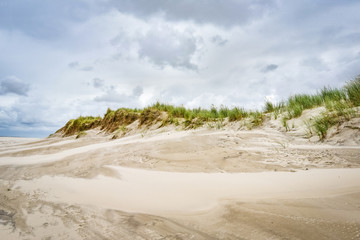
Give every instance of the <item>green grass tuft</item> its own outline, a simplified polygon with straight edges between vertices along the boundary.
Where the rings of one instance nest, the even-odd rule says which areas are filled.
[[[234,107],[233,109],[229,110],[228,114],[229,120],[230,122],[234,121],[238,121],[243,119],[244,118],[248,116],[248,112],[242,108],[240,108]]]
[[[353,80],[348,82],[345,86],[345,90],[347,94],[348,99],[355,105],[353,106],[360,106],[360,75]]]
[[[274,104],[269,101],[266,101],[265,104],[264,111],[265,113],[269,113],[274,112],[275,108]]]
[[[335,125],[339,125],[345,121],[347,121],[354,117],[357,117],[359,114],[354,110],[352,102],[349,100],[342,100],[340,101],[335,101],[327,102],[326,109],[320,116],[314,119],[314,122],[312,127],[314,131],[319,137],[320,141],[326,138],[328,130]]]
[[[81,116],[80,117],[76,119],[72,119],[69,121],[67,123],[62,130],[64,136],[70,136],[76,133],[84,131],[97,127],[101,124],[101,117],[95,117],[89,116],[85,117]]]

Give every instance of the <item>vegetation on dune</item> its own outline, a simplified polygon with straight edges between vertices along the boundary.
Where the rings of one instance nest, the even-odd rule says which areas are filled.
[[[246,118],[249,114],[247,111],[242,108],[238,108],[236,107],[228,111],[228,117],[230,122],[234,121],[238,121],[244,119],[242,118]]]
[[[342,123],[351,119],[352,118],[357,116],[356,112],[353,107],[354,106],[351,101],[343,99],[339,101],[328,101],[326,104],[326,111],[322,113],[319,117],[315,118],[313,125],[310,126],[319,137],[320,139],[324,139],[327,135],[328,130],[333,126],[338,125]]]
[[[98,127],[101,123],[102,119],[101,117],[95,117],[89,116],[85,117],[81,116],[80,117],[76,119],[72,119],[68,121],[64,127],[57,131],[59,132],[59,131],[63,132],[63,135],[66,136],[74,135],[74,134],[94,128]]]
[[[266,101],[265,103],[264,112],[266,113],[270,113],[275,111],[275,107],[273,103],[269,101]]]
[[[326,106],[326,111],[324,112],[311,123],[307,122],[307,125],[309,129],[309,133],[315,132],[321,140],[326,137],[328,129],[333,126],[338,125],[352,117],[356,117],[356,113],[353,108],[360,105],[360,76],[359,76],[348,82],[342,89],[325,87],[317,93],[312,95],[308,94],[299,94],[289,97],[287,101],[284,101],[276,105],[270,102],[266,102],[264,110],[265,113],[272,113],[276,119],[282,113],[282,123],[287,132],[290,129],[287,122],[289,119],[300,117],[304,110],[322,106]]]
[[[352,101],[350,102],[356,106],[360,106],[360,76],[357,76],[355,79],[347,83],[347,85],[345,85],[345,90],[349,100]]]
[[[139,121],[139,126],[146,125],[150,125],[157,122],[161,120],[160,118],[161,114],[161,111],[157,109],[149,107],[149,108],[144,109],[140,114]]]
[[[77,139],[83,136],[84,136],[88,134],[84,131],[79,131],[81,132],[77,133],[76,139]]]
[[[231,109],[224,106],[220,106],[220,108],[216,108],[214,105],[209,109],[200,108],[188,109],[182,106],[175,106],[166,104],[162,104],[158,102],[148,108],[159,110],[167,113],[169,118],[173,119],[180,118],[185,119],[185,122],[195,122],[199,123],[203,122],[203,123],[211,121],[216,121],[227,118],[231,121],[237,121],[242,119],[248,116],[250,113],[242,108],[235,107]]]
[[[339,89],[335,88],[325,87],[315,94],[297,94],[289,97],[286,101],[282,101],[276,104],[266,100],[263,111],[250,111],[237,107],[229,108],[225,106],[215,107],[214,105],[209,109],[200,108],[188,109],[183,106],[174,106],[157,102],[150,106],[143,109],[136,109],[122,108],[115,110],[108,109],[103,118],[99,117],[81,117],[68,121],[64,127],[57,131],[66,136],[77,134],[78,137],[85,135],[87,130],[99,127],[102,130],[109,133],[115,133],[114,138],[124,135],[128,132],[127,126],[137,121],[137,127],[147,127],[162,122],[158,127],[162,127],[171,124],[177,126],[181,126],[185,129],[191,129],[206,125],[211,128],[223,128],[225,119],[229,122],[239,121],[243,121],[244,125],[249,129],[262,125],[267,118],[272,116],[276,119],[281,115],[281,121],[286,131],[290,130],[287,120],[300,117],[304,110],[316,107],[323,106],[326,110],[317,117],[305,121],[310,136],[314,133],[318,135],[320,139],[324,139],[327,135],[328,129],[358,115],[359,110],[353,110],[360,105],[360,75],[347,83],[344,87]]]
[[[251,127],[251,128],[254,127],[261,126],[263,123],[265,119],[265,116],[263,112],[257,111],[250,111],[248,115],[250,119]]]
[[[126,126],[124,125],[120,125],[122,126],[119,126],[117,130],[114,131],[114,135],[113,135],[112,139],[116,139],[123,136],[127,133],[128,130]]]
[[[108,132],[113,132],[119,128],[119,126],[128,125],[132,123],[138,119],[140,114],[135,108],[135,110],[131,109],[121,108],[115,111],[112,110],[108,108],[108,109],[101,122],[101,130],[104,130]]]
[[[347,99],[347,95],[345,89],[340,89],[324,87],[321,91],[317,93],[312,95],[308,94],[297,94],[289,97],[287,101],[282,101],[276,105],[268,101],[266,102],[264,110],[265,113],[270,113],[274,112],[276,116],[280,113],[285,113],[284,117],[288,120],[301,116],[304,110],[309,109],[316,107],[323,106],[326,102],[333,101],[341,101]]]

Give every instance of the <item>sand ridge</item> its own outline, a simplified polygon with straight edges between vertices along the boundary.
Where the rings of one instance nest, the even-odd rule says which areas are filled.
[[[55,177],[46,176],[30,181],[18,181],[14,187],[25,192],[32,192],[40,190],[46,192],[46,199],[56,202],[70,202],[74,204],[92,205],[129,212],[134,212],[159,215],[174,214],[194,214],[205,211],[209,211],[223,199],[235,199],[239,201],[251,201],[269,199],[287,199],[329,197],[360,191],[360,169],[316,169],[307,171],[289,172],[227,173],[182,173],[166,172],[111,166],[107,166],[118,171],[117,177],[111,177],[100,175],[92,179],[72,178],[59,176]]]

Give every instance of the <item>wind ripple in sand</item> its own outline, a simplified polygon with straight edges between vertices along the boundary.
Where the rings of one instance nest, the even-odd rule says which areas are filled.
[[[293,172],[228,173],[187,173],[154,171],[113,166],[109,166],[119,172],[120,178],[113,178],[100,175],[92,179],[44,176],[30,181],[17,181],[16,185],[28,192],[40,190],[45,192],[47,200],[78,204],[94,205],[100,207],[125,211],[155,214],[189,214],[208,210],[217,205],[219,200],[230,200],[245,201],[270,198],[275,199],[307,198],[326,197],[355,192],[360,190],[360,169],[327,169]]]
[[[35,155],[31,155],[24,157],[25,156],[17,157],[0,157],[0,166],[9,165],[28,165],[55,162],[74,155],[96,150],[104,148],[114,147],[127,144],[136,143],[141,143],[169,139],[182,137],[187,135],[189,133],[185,133],[179,132],[181,133],[175,133],[171,135],[164,134],[160,134],[154,137],[143,139],[138,137],[139,135],[132,136],[121,139],[116,140],[109,142],[91,144],[84,146],[66,150],[56,153],[51,154]]]

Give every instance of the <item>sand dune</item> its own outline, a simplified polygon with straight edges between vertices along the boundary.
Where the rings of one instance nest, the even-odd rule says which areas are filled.
[[[253,131],[239,130],[231,126],[218,130],[201,129],[188,131],[179,131],[175,128],[157,129],[109,141],[110,136],[94,131],[87,136],[76,140],[72,137],[62,138],[34,139],[0,138],[0,239],[7,239],[360,239],[360,149],[357,145],[336,144],[330,141],[321,143],[307,140],[295,134],[281,132],[266,125],[262,128]]]

